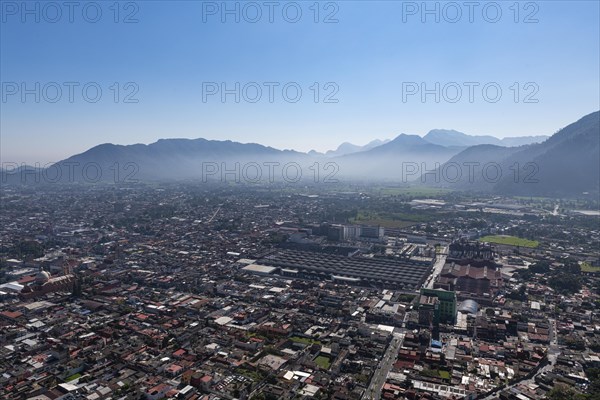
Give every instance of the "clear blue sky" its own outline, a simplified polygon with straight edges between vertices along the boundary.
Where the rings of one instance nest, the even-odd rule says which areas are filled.
[[[84,19],[83,2],[73,12],[73,24],[66,7],[58,19],[55,9],[36,2],[2,2],[0,60],[2,88],[1,119],[1,160],[27,163],[56,161],[101,143],[148,143],[172,137],[228,139],[307,151],[332,149],[345,140],[362,145],[375,138],[392,138],[403,132],[422,135],[435,128],[455,129],[471,134],[489,134],[501,137],[551,133],[586,114],[599,109],[600,42],[599,1],[546,1],[520,4],[517,24],[513,2],[499,2],[502,14],[498,22],[492,23],[497,9],[480,2],[470,23],[469,9],[460,2],[462,15],[455,24],[456,10],[440,2],[440,21],[411,7],[422,7],[422,2],[378,1],[340,1],[336,7],[320,2],[319,24],[314,22],[314,1],[298,2],[303,13],[298,23],[287,22],[295,17],[295,8],[278,1],[270,24],[268,7],[260,0],[262,16],[257,24],[246,20],[254,18],[256,10],[240,2],[240,23],[235,23],[235,15],[208,14],[214,7],[223,8],[223,2],[177,1],[144,1],[120,4],[117,24],[111,2],[99,2],[103,16],[94,24],[95,8],[88,5]],[[266,85],[259,102],[235,101],[229,94],[224,104],[218,94],[203,100],[203,82],[226,83],[228,87],[249,82],[280,82],[270,103]],[[455,81],[462,86],[462,97],[452,104],[457,95],[452,85],[437,104],[432,93],[422,103],[420,94],[402,97],[407,82],[425,83],[429,88]],[[285,102],[280,89],[286,82],[296,82],[304,92],[298,103]],[[84,101],[82,85],[94,81],[103,91],[97,104]],[[502,97],[495,104],[484,99],[481,86],[494,81],[502,90]],[[336,83],[338,103],[323,103],[326,82]],[[134,82],[140,90],[133,96],[139,103],[123,103],[124,96],[136,87],[124,88],[126,82]],[[33,93],[21,98],[21,83],[34,90],[36,81],[40,84],[38,104]],[[471,103],[464,82],[478,82]],[[320,83],[319,103],[314,102],[313,82]],[[78,82],[70,103],[67,82]],[[536,103],[523,102],[537,87]],[[114,103],[115,81],[120,84],[119,101]],[[53,82],[62,85],[62,95],[53,103],[57,96]],[[514,102],[514,82],[519,82],[518,102]],[[131,13],[138,23],[122,23]],[[322,23],[331,13],[338,23]],[[523,23],[528,18],[539,22]],[[236,2],[227,3],[233,10]]]

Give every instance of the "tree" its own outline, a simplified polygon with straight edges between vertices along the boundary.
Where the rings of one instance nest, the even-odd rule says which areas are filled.
[[[564,263],[564,267],[560,268],[566,273],[576,275],[580,275],[581,273],[581,268],[577,261],[571,259],[567,259]]]
[[[577,399],[585,399],[587,396],[583,396],[579,393],[573,388],[565,384],[560,383],[556,382],[553,389],[548,392],[546,398],[552,400]]]
[[[539,261],[529,266],[527,269],[533,273],[548,273],[550,270],[550,263],[546,261]]]
[[[548,285],[557,291],[566,294],[570,294],[578,292],[581,288],[582,285],[578,276],[567,273],[558,273],[550,278],[548,281]]]

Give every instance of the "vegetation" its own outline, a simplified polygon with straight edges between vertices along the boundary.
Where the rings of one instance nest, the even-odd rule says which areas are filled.
[[[396,196],[400,195],[414,197],[439,197],[443,195],[447,194],[452,191],[449,189],[438,188],[428,187],[423,186],[421,187],[387,187],[380,190],[381,195],[396,195]]]
[[[557,291],[564,294],[570,294],[578,292],[581,288],[581,282],[579,277],[575,275],[568,273],[559,273],[548,279],[548,285]]]
[[[585,372],[589,380],[590,380],[590,384],[588,388],[588,393],[585,398],[590,400],[592,399],[596,400],[600,399],[600,368],[590,368]]]
[[[559,293],[566,294],[570,294],[578,292],[582,286],[581,268],[575,260],[566,259],[561,267],[551,268],[550,262],[542,261],[532,264],[526,269],[520,270],[518,273],[520,278],[524,281],[528,281],[532,278],[534,274],[542,274],[547,278],[546,283],[552,288]],[[524,285],[522,285],[517,292],[507,293],[507,297],[515,300],[524,301],[527,299]]]
[[[289,339],[293,342],[298,343],[302,343],[307,345],[318,344],[320,345],[322,343],[320,342],[309,338],[294,336]]]
[[[439,370],[438,372],[439,376],[443,379],[450,380],[451,376],[449,372],[447,371]]]
[[[398,295],[398,301],[401,302],[410,303],[415,299],[416,295],[404,293],[402,293]]]
[[[600,267],[595,267],[590,264],[586,262],[583,262],[580,266],[582,272],[591,273],[596,273],[600,272]]]
[[[21,259],[29,259],[42,257],[44,254],[45,248],[43,244],[35,240],[22,240],[11,246],[0,246],[0,253],[4,257],[10,258],[15,257]]]
[[[541,261],[530,265],[528,268],[532,273],[548,273],[550,270],[550,263],[545,261]]]
[[[553,400],[573,399],[576,400],[590,399],[594,399],[597,397],[589,397],[586,395],[578,393],[576,390],[566,385],[559,383],[554,384],[554,388],[547,393],[547,398]]]
[[[581,275],[581,268],[575,260],[567,259],[562,267],[553,271],[553,272],[548,280],[548,285],[558,292],[564,294],[570,294],[578,292],[582,288]]]
[[[382,226],[388,228],[401,228],[417,224],[418,223],[423,223],[431,221],[434,219],[434,215],[430,215],[426,213],[404,212],[388,212],[382,211],[362,210],[357,212],[356,216],[350,219],[350,222],[360,224]]]
[[[319,355],[315,360],[315,363],[320,367],[324,369],[328,370],[331,364],[331,361],[329,357]]]
[[[446,380],[450,380],[451,376],[449,372],[444,370],[436,370],[426,369],[421,372],[422,375],[427,376],[434,378],[440,378]]]
[[[67,380],[64,381],[69,382],[75,380],[81,377],[81,374],[79,373],[75,373],[77,374],[72,375],[65,379]]]
[[[517,246],[531,248],[535,248],[539,246],[539,242],[534,240],[530,240],[513,236],[499,235],[492,235],[488,236],[485,236],[479,239],[479,241],[505,245]]]
[[[250,379],[256,382],[258,382],[262,381],[265,377],[261,371],[253,371],[248,369],[242,368],[240,368],[236,370],[237,373]]]

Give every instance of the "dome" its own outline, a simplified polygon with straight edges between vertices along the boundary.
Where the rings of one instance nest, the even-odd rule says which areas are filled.
[[[458,311],[469,314],[474,315],[476,315],[479,307],[477,302],[471,299],[467,299],[462,302],[459,306]]]
[[[35,282],[39,284],[43,284],[49,281],[50,277],[50,275],[48,272],[44,271],[39,271],[35,278]]]

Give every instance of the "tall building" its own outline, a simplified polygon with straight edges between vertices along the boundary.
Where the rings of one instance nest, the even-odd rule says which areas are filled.
[[[344,230],[342,225],[331,225],[328,227],[327,234],[328,240],[335,241],[342,241],[344,238]]]
[[[361,227],[361,231],[360,236],[365,238],[378,239],[382,239],[384,235],[384,228],[379,226],[370,226],[364,225],[362,226]]]
[[[429,289],[423,288],[420,292],[421,296],[419,306],[420,320],[421,318],[421,310],[423,310],[424,317],[433,310],[433,321],[434,323],[454,324],[456,320],[457,308],[457,301],[455,292],[438,289]]]
[[[361,235],[361,227],[357,225],[343,225],[344,234],[343,236],[344,240],[357,240]]]

